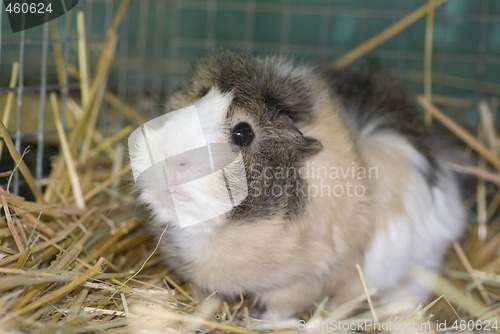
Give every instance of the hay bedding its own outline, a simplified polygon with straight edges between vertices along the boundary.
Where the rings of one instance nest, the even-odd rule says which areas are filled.
[[[8,187],[0,187],[0,202],[2,214],[0,222],[0,333],[148,333],[221,332],[250,333],[270,328],[250,316],[253,312],[252,305],[242,295],[241,300],[217,303],[211,298],[204,298],[195,286],[182,282],[163,265],[156,251],[157,240],[152,240],[145,230],[143,222],[148,216],[136,204],[124,155],[124,141],[133,128],[128,127],[106,138],[96,130],[96,120],[104,102],[108,104],[108,109],[123,110],[130,123],[145,122],[144,118],[105,89],[105,85],[117,40],[116,31],[129,3],[124,0],[107,35],[94,78],[87,76],[83,22],[83,14],[79,12],[79,65],[70,67],[70,73],[81,80],[81,99],[69,99],[67,106],[70,130],[66,133],[62,126],[57,95],[52,93],[49,99],[61,154],[52,161],[52,172],[43,191],[36,184],[23,159],[24,152],[16,152],[3,121],[0,125],[3,154],[10,154],[35,197],[34,202],[10,193]],[[383,305],[367,303],[366,295],[345,305],[333,315],[323,310],[323,304],[318,305],[315,314],[305,316],[313,332],[336,329],[330,319],[345,320],[344,324],[377,319],[391,322],[446,324],[450,330],[469,332],[472,324],[481,332],[477,326],[490,324],[491,332],[495,332],[494,325],[500,326],[500,223],[499,210],[500,160],[498,152],[500,141],[495,131],[493,107],[484,101],[478,107],[482,121],[481,130],[476,137],[444,115],[435,105],[445,105],[459,109],[472,103],[468,100],[444,97],[432,97],[428,91],[418,101],[427,111],[427,119],[443,125],[462,142],[465,151],[473,150],[479,156],[477,166],[454,166],[455,170],[478,179],[476,192],[465,200],[472,212],[478,212],[471,220],[478,222],[461,244],[455,244],[445,264],[433,301],[405,317],[386,314]],[[345,65],[360,57],[411,23],[405,18],[373,41],[369,41],[339,60],[338,65]],[[356,329],[368,332],[399,331],[394,327],[361,326]],[[434,2],[421,10],[419,17],[430,13],[444,1]],[[303,328],[296,323],[285,329],[271,330],[278,332],[295,332]],[[12,175],[12,170],[1,170],[0,177],[7,181]],[[16,86],[17,68],[13,65],[11,88]],[[429,280],[429,273],[421,272],[418,277],[424,283]],[[55,49],[56,64],[61,55]],[[429,332],[442,332],[442,327]],[[5,110],[9,113],[8,98]],[[418,327],[426,332],[429,327]],[[398,332],[408,332],[407,327]]]

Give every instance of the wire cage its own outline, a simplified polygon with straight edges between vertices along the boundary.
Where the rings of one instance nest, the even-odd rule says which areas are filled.
[[[0,148],[0,187],[34,202],[43,196],[32,189],[39,188],[50,204],[60,201],[64,210],[53,215],[59,220],[75,221],[75,213],[66,207],[67,201],[83,204],[92,200],[100,204],[98,196],[105,194],[113,200],[112,208],[127,202],[127,212],[118,214],[119,219],[135,215],[135,202],[124,198],[122,180],[130,178],[125,147],[125,136],[137,125],[163,113],[169,96],[185,84],[194,63],[217,49],[243,50],[256,55],[281,54],[300,62],[323,66],[376,66],[389,73],[413,98],[422,95],[436,104],[455,122],[475,133],[482,122],[493,127],[499,116],[497,99],[500,95],[500,1],[488,0],[207,0],[85,0],[64,15],[48,23],[12,34],[5,6],[0,6],[0,101],[1,121],[21,158],[13,158],[4,132]],[[120,265],[109,259],[108,265],[136,271],[142,263],[135,260],[134,248],[139,248],[147,239],[134,218],[118,225],[97,209],[89,211],[110,228],[99,232],[95,238],[83,233],[82,240],[72,240],[90,254],[87,266],[73,259],[76,268],[94,270],[89,264],[111,249],[119,254]],[[491,235],[498,232],[498,226],[485,227],[499,215],[498,176],[489,171],[479,174],[494,183],[477,188],[484,200],[473,201],[475,219]],[[481,282],[491,282],[498,288],[498,278],[485,275],[498,270],[497,251],[500,238],[495,238],[477,254],[477,263],[482,271],[471,271],[473,290],[478,286],[485,305],[493,305],[500,292],[486,294]],[[56,253],[47,251],[40,255],[41,260],[29,258],[42,248],[19,247],[19,254],[13,254],[0,239],[0,269],[6,264],[13,274],[25,267],[36,268],[42,263],[57,262]],[[79,196],[69,181],[52,192],[47,185],[57,180],[61,165],[53,157],[74,154],[73,176],[70,170],[63,178],[79,177],[89,185]],[[92,304],[85,310],[98,309],[112,327],[121,328],[125,324],[114,318],[126,315],[126,308],[112,309],[119,301],[110,297],[109,309]],[[35,315],[51,321],[51,326],[73,313],[53,307]],[[27,305],[29,295],[16,306],[22,316],[37,308],[42,310],[45,304]],[[48,224],[42,232],[50,237],[38,240],[62,242]],[[83,306],[86,296],[80,293],[62,301],[64,308],[75,299]],[[478,110],[481,102],[489,104],[490,118],[485,121]],[[493,168],[500,166],[497,154],[484,153]],[[2,296],[3,288],[0,284],[0,333],[3,327],[2,302],[11,298]],[[36,294],[48,290],[46,301],[53,301],[48,285],[37,285]],[[99,292],[123,293],[120,286],[102,287]],[[22,170],[21,159],[32,175],[35,186],[31,184]],[[478,249],[477,232],[467,244],[471,249]],[[61,137],[66,132],[69,149],[63,153]],[[76,129],[83,143],[73,142],[70,133]],[[91,137],[86,138],[87,124],[96,125]],[[167,279],[165,285],[183,291],[173,280]],[[102,151],[115,158],[112,162],[101,158]],[[27,328],[37,328],[32,319],[25,322]],[[108,329],[91,325],[87,332]],[[5,236],[3,222],[3,216],[0,225],[0,236]],[[38,227],[36,215],[27,220]],[[91,162],[84,163],[80,157],[92,157]],[[86,292],[97,287],[87,282]],[[489,141],[500,146],[500,140],[496,137]],[[143,290],[128,290],[128,293],[147,293]],[[83,114],[89,118],[84,122],[77,121]],[[3,198],[5,215],[9,211]],[[126,238],[132,229],[135,237]],[[92,174],[86,174],[85,168],[92,169]]]
[[[418,0],[396,1],[320,1],[281,0],[271,1],[247,0],[216,0],[160,1],[133,1],[118,31],[119,40],[107,85],[118,97],[149,116],[159,113],[167,97],[181,86],[192,64],[215,49],[222,48],[245,50],[257,54],[283,54],[302,61],[323,64],[331,63],[340,56],[389,27],[424,4]],[[0,29],[0,107],[4,111],[7,92],[15,92],[14,118],[8,124],[19,152],[29,144],[33,151],[26,157],[34,160],[36,178],[39,183],[47,172],[46,156],[54,151],[45,142],[46,135],[55,129],[45,127],[47,91],[62,91],[62,100],[79,91],[79,80],[71,75],[71,66],[78,65],[76,19],[76,11],[85,11],[85,28],[90,68],[94,68],[108,28],[119,5],[119,0],[90,0],[79,4],[72,12],[50,23],[13,35],[3,8]],[[500,81],[498,74],[500,62],[500,4],[495,1],[455,0],[436,10],[434,22],[432,69],[433,73],[432,92],[437,95],[463,96],[477,99],[497,92]],[[360,62],[373,61],[390,73],[412,94],[423,93],[423,79],[426,20],[420,19],[366,55]],[[99,127],[112,131],[123,127],[123,119],[106,120],[105,110],[99,121]],[[477,115],[470,110],[453,116],[463,123],[474,124]],[[8,87],[13,62],[19,62],[19,85]],[[19,192],[20,181],[17,172],[13,184],[14,191]],[[59,79],[54,55],[59,53],[60,66]],[[23,97],[28,96],[39,97],[28,104]]]

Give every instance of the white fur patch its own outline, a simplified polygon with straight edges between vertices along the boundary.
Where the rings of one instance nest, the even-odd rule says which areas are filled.
[[[410,273],[414,267],[423,266],[434,271],[439,270],[444,255],[451,243],[459,237],[465,228],[466,218],[456,182],[452,174],[441,172],[437,176],[437,185],[430,187],[421,172],[429,168],[427,161],[406,139],[399,135],[387,133],[380,133],[367,139],[382,149],[390,150],[390,154],[405,159],[412,167],[407,175],[399,194],[403,204],[403,213],[388,222],[386,226],[378,226],[376,235],[366,253],[364,269],[368,286],[382,292],[389,292],[389,298],[393,301],[401,301],[401,298],[416,298],[421,301],[427,297],[429,292],[411,278]],[[397,290],[389,290],[397,286]]]
[[[243,201],[247,194],[245,170],[241,154],[231,146],[223,129],[227,111],[233,99],[232,93],[223,94],[216,88],[212,88],[205,96],[193,105],[166,114],[150,121],[134,131],[129,138],[129,148],[131,165],[134,177],[141,191],[140,199],[150,205],[154,213],[165,223],[174,221],[182,227],[189,226],[212,220],[224,214]],[[228,184],[228,177],[232,182]]]

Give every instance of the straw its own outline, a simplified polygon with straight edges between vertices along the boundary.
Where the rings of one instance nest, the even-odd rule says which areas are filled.
[[[24,247],[23,243],[13,223],[7,203],[4,196],[0,195],[4,212],[8,227],[13,237],[19,252],[23,252],[25,248]]]
[[[116,180],[122,179],[124,176],[129,175],[131,171],[130,166],[128,166],[123,168],[120,172],[114,174],[107,179],[105,181],[101,182],[88,192],[85,194],[84,198],[87,202],[88,201],[108,187]]]
[[[170,328],[169,321],[199,325],[206,328],[212,329],[216,329],[230,333],[243,334],[255,333],[254,331],[247,329],[219,323],[209,320],[179,313],[168,310],[159,310],[155,308],[148,307],[140,305],[138,305],[133,308],[134,315],[141,318],[143,322],[152,318],[161,321]]]
[[[105,97],[108,103],[118,110],[123,110],[124,114],[124,115],[128,120],[133,121],[139,124],[143,124],[147,122],[147,121],[146,117],[139,113],[119,99],[116,95],[110,92],[107,92]]]
[[[65,73],[64,69],[65,63],[61,44],[60,40],[60,36],[57,21],[50,21],[51,31],[51,35],[53,40],[58,42],[53,42],[54,61],[57,73],[58,83],[63,87],[65,80]]]
[[[84,109],[84,117],[80,120],[81,124],[79,128],[86,131],[83,134],[83,145],[78,160],[81,162],[86,159],[95,130],[98,112],[99,112],[104,94],[105,88],[116,46],[118,38],[116,34],[112,31],[109,31],[101,56],[99,60],[95,76],[91,88],[90,93],[89,104]],[[74,145],[72,149],[76,149]]]
[[[364,274],[362,269],[360,265],[356,263],[356,268],[362,284],[369,306],[373,319],[375,323],[379,323],[379,320],[376,314],[370,294],[367,287]]]
[[[452,304],[459,305],[475,318],[479,318],[484,313],[485,307],[479,300],[471,296],[467,296],[461,291],[447,280],[445,278],[441,277],[425,268],[419,268],[414,271],[415,278],[424,285],[434,290],[437,294],[445,296]]]
[[[498,96],[500,96],[500,84],[484,81],[478,81],[474,80],[451,75],[444,74],[438,73],[433,73],[433,81],[438,83],[452,87],[468,90],[475,92],[477,91]],[[423,80],[421,72],[409,70],[403,72],[408,79],[413,80],[420,82]]]
[[[50,94],[50,99],[55,122],[56,127],[60,142],[61,148],[63,152],[64,161],[67,167],[68,174],[70,178],[71,185],[75,199],[77,207],[82,208],[86,208],[85,202],[83,197],[79,179],[74,162],[64,130],[61,120],[60,115],[57,98],[54,92]]]
[[[19,68],[19,62],[14,62],[12,66],[11,75],[9,85],[10,90],[7,94],[6,102],[4,108],[2,120],[3,124],[8,128],[10,117],[12,110],[12,105],[14,97],[14,89],[17,84]],[[0,159],[3,151],[3,142],[0,142]]]
[[[441,111],[429,102],[422,97],[417,97],[417,101],[420,105],[433,114],[434,117],[438,120],[458,137],[461,139],[474,149],[490,163],[497,168],[500,169],[500,158],[493,153],[489,150],[482,144],[472,135],[466,130],[455,122]]]
[[[446,0],[435,0],[420,7],[405,17],[388,28],[342,56],[334,62],[334,67],[341,68],[339,67],[344,67],[354,62],[368,53],[383,43],[401,32],[436,8],[446,3]]]
[[[474,102],[472,99],[468,99],[464,98],[448,96],[440,95],[434,95],[433,94],[432,99],[433,104],[440,104],[452,107],[461,108],[469,108],[473,106]]]
[[[99,259],[99,260],[93,268],[79,276],[72,281],[68,284],[58,289],[53,292],[42,297],[34,301],[28,305],[16,311],[16,315],[21,315],[32,311],[48,303],[52,303],[65,296],[66,294],[82,284],[94,276],[102,271],[101,264],[102,266],[103,259]]]
[[[483,168],[471,166],[464,166],[456,164],[450,163],[449,166],[455,171],[461,173],[470,175],[474,175],[481,179],[500,185],[500,175],[497,174],[489,171],[485,169],[485,165],[481,167]]]
[[[485,132],[486,137],[488,145],[493,152],[499,153],[498,147],[496,139],[497,138],[496,123],[496,119],[493,115],[492,109],[486,101],[483,100],[479,102],[478,108],[480,115],[481,123],[482,127]]]
[[[130,0],[124,0],[122,1],[121,1],[120,5],[116,13],[110,28],[110,31],[112,31],[116,32],[121,24],[130,4]]]
[[[80,80],[80,84],[82,104],[84,108],[88,105],[89,101],[89,78],[88,71],[87,48],[85,28],[85,20],[83,11],[78,11],[77,16],[78,49],[79,71]]]
[[[90,150],[89,154],[89,158],[95,157],[97,155],[101,152],[112,147],[114,145],[119,141],[127,137],[133,130],[132,126],[127,126],[122,129],[113,135],[103,140],[94,148]]]
[[[104,95],[105,87],[111,66],[118,38],[116,32],[123,19],[131,0],[122,1],[114,18],[112,25],[108,31],[101,56],[98,62],[96,73],[90,89],[89,98],[89,103],[86,107],[84,104],[84,114],[89,114],[86,121],[87,123],[87,130],[84,137],[82,150],[78,161],[85,161],[90,145],[90,141],[94,134],[98,111],[99,111],[102,101]]]
[[[426,23],[425,36],[425,45],[424,68],[424,96],[428,101],[432,101],[432,60],[433,40],[434,20],[434,16],[436,5],[436,0],[428,0],[428,6],[432,9],[428,11]],[[425,121],[428,126],[432,125],[432,116],[427,110],[425,113]]]
[[[9,135],[8,131],[3,122],[0,122],[0,134],[3,139],[6,146],[11,156],[18,167],[26,182],[35,197],[37,201],[44,203],[43,196],[35,182],[33,176],[25,163],[17,151],[13,142]]]
[[[457,243],[456,242],[452,245],[459,258],[462,263],[474,282],[475,282],[478,290],[481,296],[487,305],[491,305],[492,301],[483,285],[479,280],[477,276],[474,271],[472,266],[467,258],[467,257],[461,246]]]

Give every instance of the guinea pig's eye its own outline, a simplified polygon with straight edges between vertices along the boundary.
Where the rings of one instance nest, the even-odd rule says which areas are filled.
[[[236,126],[232,129],[231,138],[233,142],[233,143],[239,146],[249,146],[253,140],[255,136],[255,135],[250,124],[243,122],[236,124]]]

